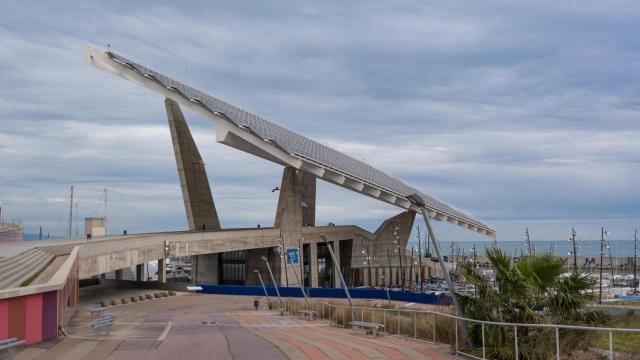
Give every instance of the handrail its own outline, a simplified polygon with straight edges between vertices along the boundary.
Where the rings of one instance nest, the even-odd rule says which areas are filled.
[[[488,325],[511,326],[545,328],[558,328],[578,330],[608,331],[627,332],[635,332],[640,333],[640,328],[619,328],[597,327],[561,324],[531,323],[520,323],[498,322],[468,318],[435,311],[427,310],[395,309],[390,309],[360,306],[355,306],[355,308],[382,311],[404,312],[434,314],[440,316],[457,319],[457,320],[481,323]],[[318,303],[338,307],[350,308],[351,307],[321,302],[315,302]]]
[[[608,351],[609,359],[613,359],[613,333],[640,333],[640,329],[634,328],[621,328],[586,326],[563,324],[555,324],[515,323],[490,321],[467,318],[431,310],[394,309],[378,308],[366,306],[354,306],[353,310],[360,310],[361,317],[364,316],[366,310],[371,313],[372,321],[374,320],[374,311],[383,313],[386,328],[387,312],[396,313],[398,334],[389,335],[413,340],[424,341],[436,344],[436,318],[440,317],[480,324],[482,328],[482,357],[460,351],[458,337],[458,321],[455,321],[455,343],[450,344],[454,349],[456,354],[462,354],[472,358],[486,360],[485,326],[507,326],[513,328],[514,338],[515,359],[518,360],[519,356],[518,335],[518,328],[542,328],[555,330],[555,344],[556,360],[560,360],[560,329],[590,331],[600,331],[609,333],[608,340],[609,346]],[[285,307],[293,313],[294,308],[293,304],[298,304],[298,312],[304,305],[318,308],[321,304],[323,308],[321,316],[324,320],[324,307],[332,308],[336,309],[335,314],[335,322],[337,327],[338,321],[338,313],[337,309],[351,309],[353,307],[317,301],[306,304],[297,300],[285,299]],[[417,314],[427,314],[432,316],[432,341],[418,339],[417,332]],[[400,329],[401,322],[400,317],[400,313],[406,313],[413,314],[413,337],[402,335]],[[344,310],[343,310],[343,327],[346,321]],[[354,316],[351,321],[356,321]]]

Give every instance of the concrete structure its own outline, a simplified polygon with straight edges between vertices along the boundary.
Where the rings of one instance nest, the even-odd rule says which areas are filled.
[[[106,226],[106,218],[102,217],[95,217],[93,218],[85,218],[85,237],[88,239],[96,237],[105,236]]]
[[[3,266],[12,271],[0,285],[0,299],[39,294],[77,287],[78,279],[100,277],[115,271],[115,279],[123,279],[126,272],[140,280],[144,275],[143,264],[158,261],[158,281],[166,281],[165,258],[191,257],[193,279],[198,283],[259,285],[254,269],[266,273],[265,257],[274,273],[275,282],[281,285],[298,286],[298,277],[305,286],[338,287],[341,274],[349,286],[382,284],[381,275],[385,274],[385,285],[398,284],[409,263],[404,252],[416,213],[420,212],[428,223],[429,218],[447,222],[484,235],[494,236],[494,231],[487,225],[369,165],[152,70],[111,52],[99,52],[87,46],[85,53],[86,62],[159,92],[164,96],[168,120],[185,207],[188,231],[106,236],[104,219],[88,219],[86,234],[91,234],[92,241],[82,238],[48,241],[33,241],[10,248],[3,248],[3,253],[10,251],[16,255],[0,260],[0,270]],[[225,229],[221,227],[205,167],[180,106],[187,107],[215,122],[216,141],[284,166],[273,228]],[[373,233],[356,226],[315,226],[316,182],[317,178],[398,207],[402,212],[386,221]],[[65,263],[74,264],[60,268],[55,286],[45,289],[36,285],[29,285],[29,281],[43,272],[52,272],[51,264],[60,264],[60,257],[66,257]],[[298,250],[297,264],[287,264],[285,253]],[[332,262],[321,235],[327,239],[335,254],[336,262]],[[364,261],[363,249],[372,257]],[[75,308],[67,297],[67,308]],[[70,310],[62,307],[57,312]],[[432,271],[421,269],[424,274]]]
[[[359,282],[364,276],[350,276],[353,269],[362,267],[351,258],[361,252],[363,243],[375,253],[368,259],[382,265],[381,257],[393,247],[394,252],[398,252],[399,265],[408,261],[401,261],[415,215],[420,212],[428,224],[430,219],[443,220],[484,235],[495,236],[494,231],[487,225],[371,166],[248,112],[112,52],[100,52],[88,46],[85,50],[85,60],[90,64],[156,91],[164,96],[189,227],[191,231],[204,230],[221,231],[203,163],[179,105],[185,106],[212,120],[216,126],[216,141],[284,166],[279,198],[274,225],[278,232],[277,244],[273,246],[267,240],[234,253],[204,254],[193,259],[196,281],[212,283],[244,283],[254,281],[251,268],[259,268],[262,257],[268,257],[279,283],[296,286],[299,278],[308,285],[335,286],[335,280],[341,272],[352,282]],[[315,189],[316,177],[359,193],[402,208],[408,212],[385,222],[394,224],[392,231],[383,225],[373,236],[364,236],[365,240],[351,236],[333,241],[332,246],[338,260],[337,265],[327,259],[326,245],[305,237],[303,229],[315,227]],[[297,249],[301,262],[287,266],[284,254]],[[390,256],[386,256],[390,279],[394,276]],[[373,275],[367,275],[367,282],[373,283]],[[446,268],[441,270],[448,277]],[[401,269],[399,277],[405,277]]]
[[[19,224],[6,224],[0,223],[0,243],[13,242],[18,242],[23,241],[23,227]]]
[[[189,229],[197,231],[211,230],[215,231],[221,229],[208,179],[202,158],[193,139],[188,126],[178,104],[170,99],[165,99],[165,104],[177,166],[185,207]]]

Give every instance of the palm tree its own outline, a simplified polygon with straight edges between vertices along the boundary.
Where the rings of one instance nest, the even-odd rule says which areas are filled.
[[[584,306],[591,298],[589,291],[595,281],[580,273],[575,273],[563,278],[564,263],[562,259],[551,254],[524,256],[516,263],[500,249],[493,247],[485,249],[486,255],[494,268],[497,289],[477,270],[471,265],[462,266],[460,275],[468,282],[477,288],[477,296],[457,294],[465,317],[481,320],[516,323],[592,324],[606,321],[606,315],[599,311],[583,311]],[[548,329],[518,328],[519,352],[519,359],[546,359],[555,352],[553,331]],[[508,360],[515,359],[514,337],[513,328],[502,326],[485,326],[485,335],[488,357],[492,359]],[[477,345],[481,342],[481,325],[471,323],[469,335]],[[577,346],[563,346],[567,353]]]

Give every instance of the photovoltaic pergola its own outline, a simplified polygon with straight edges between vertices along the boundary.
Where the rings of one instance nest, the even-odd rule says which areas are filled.
[[[110,51],[103,52],[89,46],[85,47],[85,60],[92,65],[147,87],[215,121],[217,141],[271,161],[287,166],[291,166],[314,175],[326,181],[405,209],[409,209],[419,213],[424,209],[429,217],[448,222],[490,237],[495,237],[495,232],[492,228],[437,199],[372,166],[249,112],[239,108],[199,90]]]

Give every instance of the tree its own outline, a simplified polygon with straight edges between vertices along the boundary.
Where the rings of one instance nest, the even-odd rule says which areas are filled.
[[[585,304],[593,298],[589,291],[596,281],[581,273],[564,276],[564,260],[551,254],[524,256],[515,264],[512,258],[496,247],[484,249],[486,254],[495,271],[496,287],[471,265],[462,266],[460,275],[468,282],[477,288],[477,296],[457,294],[465,317],[481,320],[514,323],[590,324],[600,323],[606,321],[606,315],[599,311],[584,311]],[[550,354],[555,353],[555,335],[552,329],[518,328],[519,359],[548,359]],[[492,359],[508,360],[515,359],[514,337],[513,328],[508,326],[485,326],[485,342],[487,346],[487,356]],[[470,323],[470,334],[475,344],[481,344],[481,325]],[[574,345],[563,347],[565,352],[569,352],[578,347]],[[567,346],[569,334],[563,332],[562,336]],[[574,331],[572,341],[576,339]]]

